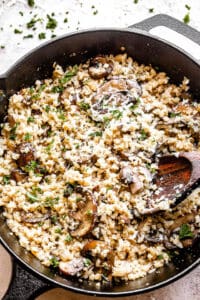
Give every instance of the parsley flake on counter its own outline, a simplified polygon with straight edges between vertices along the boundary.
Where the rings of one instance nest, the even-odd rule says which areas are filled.
[[[48,21],[46,25],[46,29],[55,29],[57,27],[57,23],[56,19],[53,18],[49,15],[47,15]]]
[[[192,9],[190,8],[192,7],[187,4],[185,4],[185,8],[188,10]]]
[[[23,39],[33,38],[33,35],[31,34],[27,34],[29,35],[23,36]]]
[[[43,32],[42,32],[38,34],[38,37],[41,41],[41,39],[45,39],[46,38],[46,34]]]
[[[133,1],[135,5],[136,4],[140,1],[138,0],[135,0]]]
[[[22,31],[18,29],[14,29],[14,33],[17,34],[22,34],[23,31]]]
[[[30,7],[34,7],[35,3],[35,1],[33,0],[27,0],[27,2]]]
[[[3,49],[6,47],[3,45],[1,45],[0,48]]]
[[[93,15],[97,15],[98,14],[98,10],[95,10],[93,13]]]
[[[184,23],[187,24],[190,22],[190,16],[188,12],[184,17],[183,20]]]
[[[56,257],[52,257],[50,260],[50,266],[53,268],[57,268],[59,264],[59,262],[57,258]]]
[[[19,14],[22,16],[25,14],[21,11],[19,11]]]
[[[191,230],[190,225],[186,224],[182,224],[181,228],[180,226],[179,236],[180,240],[187,238],[193,238],[194,235],[193,234]]]
[[[63,22],[66,23],[68,22],[68,18],[65,18]]]
[[[31,19],[26,25],[28,29],[33,28],[38,21],[42,21],[41,20],[40,18],[36,19],[35,17]]]
[[[149,13],[153,13],[154,12],[154,8],[149,8]]]

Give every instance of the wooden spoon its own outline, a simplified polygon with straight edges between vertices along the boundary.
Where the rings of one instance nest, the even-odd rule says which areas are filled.
[[[200,152],[182,152],[177,156],[164,156],[160,158],[158,166],[158,172],[155,178],[154,182],[157,187],[151,198],[148,202],[149,207],[146,208],[141,214],[149,214],[164,210],[167,210],[171,207],[175,206],[184,200],[200,183]],[[168,201],[168,203],[165,202]]]

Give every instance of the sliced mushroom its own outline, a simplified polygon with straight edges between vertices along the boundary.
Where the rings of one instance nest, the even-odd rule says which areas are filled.
[[[83,270],[84,266],[84,259],[82,258],[74,258],[73,260],[66,262],[61,261],[59,264],[59,270],[60,270],[62,274],[69,276],[74,276],[78,275],[79,272]]]
[[[97,207],[95,199],[93,193],[88,190],[79,186],[77,187],[76,188],[76,192],[77,192],[83,195],[83,197],[84,201],[80,201],[79,204],[79,208],[77,212],[73,213],[73,217],[79,224],[76,230],[75,230],[71,232],[71,236],[76,237],[82,237],[89,233],[92,229],[93,229],[96,218]]]
[[[90,76],[94,79],[100,79],[106,77],[112,72],[113,68],[113,62],[110,60],[106,59],[106,57],[102,56],[97,56],[90,61],[90,66],[88,72]]]
[[[141,88],[136,81],[132,79],[128,80],[128,79],[119,78],[117,79],[113,79],[104,83],[99,89],[92,99],[92,103],[91,110],[93,119],[100,122],[104,121],[105,117],[112,117],[114,110],[120,110],[124,107],[130,104],[136,104],[138,98],[141,94]]]
[[[175,219],[173,224],[168,228],[170,232],[171,232],[180,227],[181,227],[181,225],[189,223],[194,222],[196,215],[195,213],[190,213],[192,214],[188,214],[178,218],[179,219]]]
[[[137,193],[143,189],[143,184],[141,180],[137,177],[135,177],[135,182],[131,184],[130,185],[130,189],[132,194],[136,194]]]
[[[133,168],[130,166],[126,166],[122,168],[121,168],[120,172],[119,176],[120,174],[120,178],[123,183],[128,184],[134,183],[136,180],[136,174],[134,172]]]
[[[17,169],[13,169],[11,172],[11,178],[17,182],[19,182],[25,179],[27,175],[25,172],[18,168]]]
[[[19,152],[20,156],[18,160],[18,163],[19,167],[23,167],[25,166],[29,163],[35,159],[34,150],[34,148],[32,144],[30,143],[24,143],[20,144],[17,150]]]

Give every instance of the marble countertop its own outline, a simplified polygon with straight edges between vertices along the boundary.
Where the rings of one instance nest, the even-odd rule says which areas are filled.
[[[200,1],[194,0],[183,1],[167,0],[140,0],[136,1],[132,0],[107,0],[105,6],[105,1],[101,0],[67,0],[61,0],[57,1],[53,0],[35,0],[35,6],[30,8],[27,4],[27,0],[0,0],[0,76],[19,58],[33,48],[47,40],[51,39],[52,35],[58,36],[62,34],[82,29],[96,27],[126,27],[159,13],[164,13],[174,17],[182,21],[185,15],[189,15],[190,25],[200,31],[200,23],[199,19],[200,9]],[[132,297],[122,298],[128,300],[132,299],[137,300],[198,300],[200,296],[200,266],[185,277],[170,285],[150,293]],[[37,300],[44,300],[63,299],[76,300],[80,299],[80,295],[75,294],[61,289],[54,289],[45,294],[41,295]],[[7,267],[10,262],[8,254],[0,246],[0,256],[4,262],[4,257],[8,259],[8,265],[0,261],[0,299],[4,292],[6,283],[4,273],[7,277],[11,276]],[[54,30],[50,30],[46,29],[47,19],[47,14],[56,19],[58,23]],[[35,31],[31,28],[27,28],[27,24],[31,19],[36,19]],[[45,33],[46,39],[39,39],[39,33]],[[82,300],[87,299],[94,299],[94,297],[85,296],[81,296]],[[13,33],[16,29],[21,33]],[[101,298],[95,297],[95,299],[108,299],[106,298]],[[33,34],[33,38],[26,37]]]

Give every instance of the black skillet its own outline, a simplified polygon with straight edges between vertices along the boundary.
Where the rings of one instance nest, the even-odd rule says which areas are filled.
[[[40,79],[51,76],[52,70],[52,65],[55,61],[63,66],[77,64],[100,53],[102,54],[111,53],[115,54],[119,53],[122,46],[126,47],[126,52],[140,63],[151,64],[168,73],[172,81],[179,84],[185,75],[190,79],[191,92],[194,94],[194,99],[200,99],[200,63],[181,49],[153,36],[146,32],[136,29],[138,28],[148,31],[152,28],[161,25],[169,27],[187,36],[200,45],[200,33],[193,29],[170,17],[163,15],[158,15],[135,25],[129,29],[113,29],[87,30],[66,35],[45,44],[37,48],[29,53],[21,59],[5,74],[0,79],[0,89],[4,90],[7,96],[18,90],[22,87],[32,85],[36,79]],[[124,284],[113,285],[105,284],[99,286],[93,283],[85,282],[80,283],[76,280],[63,278],[57,274],[55,275],[50,269],[43,266],[35,257],[20,246],[15,236],[11,235],[2,215],[2,211],[0,211],[0,240],[3,245],[12,255],[15,262],[15,266],[13,270],[13,279],[8,292],[4,299],[23,300],[31,299],[42,290],[48,289],[59,286],[76,292],[107,297],[134,295],[161,287],[174,281],[186,274],[199,264],[200,260],[200,244],[198,243],[194,246],[173,256],[172,261],[169,265],[162,268],[157,272],[154,272],[141,279]],[[0,96],[0,116],[2,121],[6,111],[6,106],[7,102],[6,97]]]

